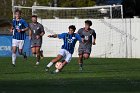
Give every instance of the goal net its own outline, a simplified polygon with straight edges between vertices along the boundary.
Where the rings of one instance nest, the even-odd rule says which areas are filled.
[[[88,19],[90,19],[93,23],[92,27],[96,32],[97,36],[96,45],[92,47],[92,50],[91,57],[116,57],[125,57],[127,56],[127,52],[126,47],[127,47],[126,42],[127,44],[126,38],[130,37],[129,36],[125,31],[124,27],[123,12],[122,5],[116,5],[112,6],[108,5],[109,6],[103,6],[87,7],[75,8],[55,7],[36,6],[28,7],[15,6],[15,8],[20,8],[23,12],[23,14],[25,18],[31,16],[31,14],[37,15],[39,18],[39,20],[38,21],[43,24],[46,32],[46,34],[43,39],[43,43],[42,48],[44,50],[45,56],[56,56],[56,55],[60,49],[63,43],[61,40],[55,39],[51,39],[47,38],[47,35],[50,34],[68,32],[68,26],[71,25],[75,25],[77,29],[77,30],[83,27],[84,27],[84,21]],[[78,56],[78,43],[77,43],[74,54],[73,56],[76,57]]]

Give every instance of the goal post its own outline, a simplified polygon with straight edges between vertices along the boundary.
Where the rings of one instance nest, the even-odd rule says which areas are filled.
[[[40,17],[44,19],[53,19],[57,18],[64,19],[69,19],[80,18],[78,19],[90,18],[97,19],[106,17],[107,18],[123,18],[123,9],[122,5],[105,5],[107,6],[102,6],[86,7],[68,7],[70,8],[66,7],[55,7],[39,6],[26,7],[22,6],[14,6],[14,10],[16,8],[24,10],[24,12],[30,11],[28,10],[31,9],[31,10],[30,14],[34,14],[39,16]]]

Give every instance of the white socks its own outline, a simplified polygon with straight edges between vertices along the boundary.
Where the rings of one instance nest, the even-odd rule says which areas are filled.
[[[50,68],[53,64],[53,62],[51,62],[46,66]]]
[[[14,53],[12,53],[12,64],[16,65],[15,64],[16,58],[16,54]]]
[[[55,72],[58,73],[59,71],[59,69],[56,69]]]

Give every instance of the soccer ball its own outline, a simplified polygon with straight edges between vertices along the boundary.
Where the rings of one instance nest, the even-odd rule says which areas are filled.
[[[57,62],[55,65],[55,66],[57,69],[61,69],[63,65],[62,66],[62,62]]]

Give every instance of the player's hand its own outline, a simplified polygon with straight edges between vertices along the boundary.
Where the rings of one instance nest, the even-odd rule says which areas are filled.
[[[48,35],[48,37],[52,37],[52,35]]]
[[[10,32],[13,32],[13,29],[9,29]]]
[[[21,30],[21,29],[17,29],[17,30],[20,34]]]
[[[94,42],[91,44],[96,45],[96,43]]]
[[[80,38],[82,39],[82,43],[84,43],[84,38]]]
[[[36,35],[36,39],[39,39],[41,37],[38,35]]]

